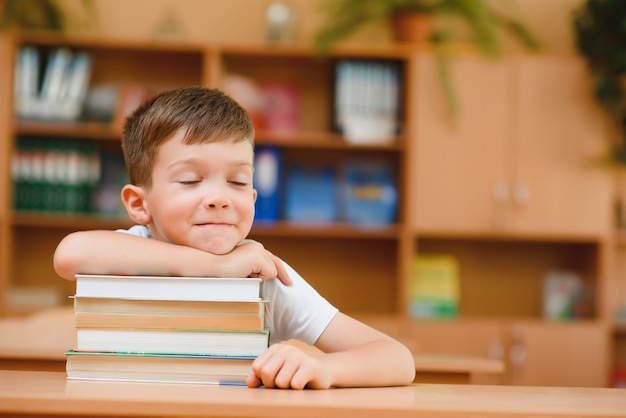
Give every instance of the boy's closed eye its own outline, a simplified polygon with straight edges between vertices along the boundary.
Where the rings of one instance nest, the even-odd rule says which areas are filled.
[[[196,184],[201,182],[202,181],[198,179],[194,180],[191,180],[191,179],[189,180],[179,180],[178,182],[183,185],[191,185]]]

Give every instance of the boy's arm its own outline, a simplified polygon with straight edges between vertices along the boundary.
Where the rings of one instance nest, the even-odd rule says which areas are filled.
[[[291,281],[280,260],[259,243],[253,241],[238,246],[230,253],[223,255],[216,255],[189,247],[177,245],[115,231],[95,230],[75,232],[65,237],[58,245],[54,255],[54,270],[63,278],[73,280],[76,273],[148,275],[199,276],[224,277],[259,277],[263,279],[279,278],[283,283],[290,285]]]
[[[413,356],[409,349],[390,337],[342,313],[338,313],[333,319],[314,345],[322,351],[313,352],[288,342],[274,345],[255,360],[252,375],[248,377],[247,384],[252,387],[260,386],[299,389],[306,387],[320,389],[335,387],[393,386],[411,384],[415,375],[415,368]]]

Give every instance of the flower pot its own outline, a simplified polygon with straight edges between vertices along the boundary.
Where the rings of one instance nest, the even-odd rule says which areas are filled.
[[[420,13],[401,12],[403,13],[396,13],[393,15],[391,24],[395,41],[400,42],[423,43],[428,41],[431,35],[433,27],[433,19],[431,15]]]

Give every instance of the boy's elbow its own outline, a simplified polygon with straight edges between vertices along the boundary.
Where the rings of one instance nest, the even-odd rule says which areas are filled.
[[[400,358],[404,358],[403,363],[404,364],[402,376],[400,377],[401,385],[406,385],[410,384],[414,381],[416,374],[415,362],[413,354],[408,347],[398,342],[398,344],[402,346],[402,352]]]
[[[58,245],[53,256],[53,268],[58,275],[67,280],[74,280],[79,268],[79,255],[85,248],[81,238],[80,233],[72,233],[64,238]]]

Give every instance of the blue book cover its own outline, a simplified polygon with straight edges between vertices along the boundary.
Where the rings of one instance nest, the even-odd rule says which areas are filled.
[[[285,216],[287,220],[295,222],[333,222],[337,220],[337,206],[336,177],[334,167],[327,165],[316,166],[292,165],[289,170],[286,188]]]
[[[260,222],[273,222],[279,219],[281,181],[282,155],[280,149],[276,147],[266,146],[256,147],[254,162],[255,168],[253,182],[254,186],[257,191],[257,199],[255,203],[255,221]]]
[[[396,217],[397,201],[397,189],[394,170],[390,162],[375,160],[355,160],[346,163],[345,168],[344,197],[343,201],[345,216],[347,222],[364,226],[384,226],[393,223]]]

